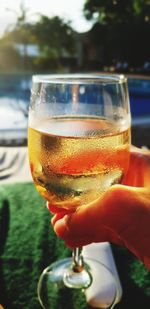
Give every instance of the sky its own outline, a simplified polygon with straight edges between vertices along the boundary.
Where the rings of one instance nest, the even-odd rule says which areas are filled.
[[[86,0],[24,0],[23,2],[26,9],[28,9],[28,21],[34,21],[37,19],[38,13],[46,15],[50,17],[57,15],[63,18],[72,22],[71,24],[74,29],[78,32],[84,32],[88,31],[91,27],[91,22],[86,21],[83,15],[83,11],[82,11],[85,1]],[[20,11],[20,6],[21,0],[1,0],[0,9],[0,36],[2,36],[4,32],[9,26],[10,29],[15,22],[18,15]]]

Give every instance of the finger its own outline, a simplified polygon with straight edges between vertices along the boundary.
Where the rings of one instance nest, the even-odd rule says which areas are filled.
[[[78,247],[82,247],[89,244],[93,243],[93,237],[90,238],[90,235],[89,237],[79,238],[73,237],[69,236],[71,237],[65,238],[65,242],[68,247],[73,248]],[[112,238],[108,238],[108,235],[104,228],[102,227],[101,233],[101,237],[98,238],[97,241],[95,239],[94,243],[107,242],[109,241],[110,242],[118,245],[125,246],[125,245],[122,239],[119,238],[118,235],[113,235],[113,231],[111,237]]]
[[[130,186],[141,187],[146,187],[150,185],[150,152],[146,150],[143,150],[136,148],[133,149],[130,154],[130,158],[129,167],[127,172],[123,179],[122,184]]]
[[[47,207],[49,211],[53,214],[61,213],[64,214],[65,212],[65,214],[74,212],[76,210],[71,208],[69,209],[64,209],[62,206],[61,208],[51,204],[50,202],[47,202]]]
[[[60,208],[53,205],[49,202],[47,202],[47,207],[50,212],[54,214],[59,213],[61,213],[63,210],[63,208]]]
[[[70,216],[71,215],[66,215],[66,216],[62,218],[61,216],[57,214],[57,220],[54,221],[54,229],[57,235],[65,241],[66,245],[73,248],[73,247],[82,246],[89,244],[93,242],[102,242],[109,241],[122,245],[123,243],[116,233],[105,226],[101,223],[98,227],[98,232],[95,233],[95,225],[92,230],[85,230],[84,225],[79,229],[78,226],[78,214],[75,213]],[[87,218],[82,217],[82,223],[84,219],[84,221],[87,227]]]
[[[110,188],[100,199],[86,206],[80,208],[73,214],[64,216],[64,217],[56,222],[54,226],[54,229],[58,236],[62,238],[70,246],[77,244],[83,245],[92,242],[109,241],[114,242],[119,244],[123,243],[135,254],[138,256],[138,252],[142,245],[142,251],[146,256],[147,245],[147,241],[144,243],[139,227],[142,223],[142,221],[146,223],[148,227],[146,231],[145,240],[148,236],[149,226],[145,220],[148,220],[145,210],[145,206],[149,212],[150,202],[150,194],[148,190],[123,186],[119,185],[115,185]]]
[[[63,218],[65,214],[63,213],[58,213],[54,215],[51,220],[51,224],[54,226],[57,221]]]
[[[62,238],[64,239],[71,238],[78,239],[84,236],[87,237],[85,238],[91,237],[92,232],[93,231],[89,229],[88,219],[81,209],[80,212],[78,209],[75,214],[66,215],[59,219],[60,220],[55,220],[54,229],[57,235]]]
[[[57,235],[61,238],[67,243],[70,241],[72,245],[82,239],[83,243],[82,245],[86,243],[111,240],[115,242],[119,242],[120,241],[110,228],[105,223],[103,219],[103,213],[101,213],[102,198],[97,201],[89,204],[89,205],[78,208],[73,214],[63,216],[59,216],[55,217],[53,221],[54,229]],[[107,212],[107,208],[105,208],[106,214]],[[114,216],[109,213],[108,215]],[[107,213],[106,216],[107,219]]]

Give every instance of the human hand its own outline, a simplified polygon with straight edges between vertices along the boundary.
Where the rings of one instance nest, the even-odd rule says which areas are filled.
[[[75,212],[71,213],[70,211],[66,213],[66,210],[59,209],[49,204],[48,205],[49,210],[55,213],[52,222],[56,234],[64,240],[69,247],[79,247],[94,242],[99,242],[108,241],[125,246],[141,260],[145,263],[145,264],[150,270],[150,248],[149,244],[150,226],[150,154],[148,151],[140,150],[136,148],[132,148],[131,152],[129,168],[127,173],[121,185],[115,185],[109,188],[98,200],[93,202],[88,205],[77,208]]]

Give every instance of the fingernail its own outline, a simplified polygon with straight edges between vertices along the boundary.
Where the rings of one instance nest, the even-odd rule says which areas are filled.
[[[59,221],[58,219],[54,225],[54,230],[58,236],[61,234],[61,236],[65,234],[69,229],[67,224],[68,220],[68,215],[66,215],[62,218],[59,219]]]
[[[60,213],[56,214],[52,217],[51,222],[52,225],[54,226],[56,222],[64,217],[64,214],[63,213]]]

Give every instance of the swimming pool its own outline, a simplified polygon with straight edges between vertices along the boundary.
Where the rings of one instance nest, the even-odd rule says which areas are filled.
[[[31,76],[27,75],[15,75],[11,74],[11,75],[6,74],[2,75],[1,73],[0,78],[0,115],[1,119],[0,124],[0,145],[13,144],[25,144],[27,137],[27,115],[30,96],[31,80]]]
[[[141,78],[143,77],[136,78],[138,77],[135,78],[131,77],[133,78],[128,78],[128,83],[130,99],[130,103],[132,118],[134,119],[135,117],[150,116],[150,78]]]
[[[11,74],[11,75],[6,74],[2,75],[1,73],[0,78],[0,104],[3,104],[3,100],[6,99],[9,101],[11,98],[11,106],[13,101],[14,105],[15,106],[16,106],[21,103],[27,105],[29,104],[30,97],[31,81],[31,75],[24,75],[14,74],[16,75]],[[138,77],[128,77],[128,85],[129,89],[130,101],[132,117],[150,115],[150,78]]]
[[[31,75],[9,74],[0,74],[0,113],[1,117],[0,126],[0,140],[5,135],[14,136],[19,135],[20,138],[26,138],[27,130],[27,125],[28,107],[30,99],[31,79]],[[135,124],[139,121],[143,122],[146,120],[148,122],[150,118],[150,78],[138,77],[128,77],[128,83],[130,99],[131,112],[132,116],[133,124]]]

